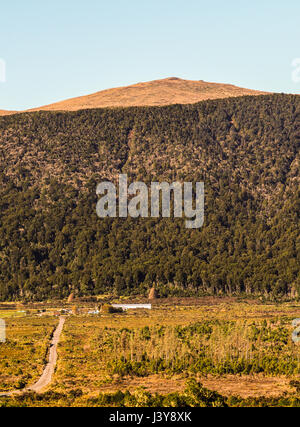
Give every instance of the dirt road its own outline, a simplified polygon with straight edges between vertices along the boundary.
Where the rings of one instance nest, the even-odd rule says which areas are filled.
[[[11,391],[13,392],[0,393],[0,396],[9,396],[21,394],[25,392],[32,392],[40,393],[45,387],[51,383],[52,377],[56,366],[57,358],[57,346],[59,342],[61,333],[65,322],[65,317],[60,317],[58,326],[54,332],[50,345],[49,355],[49,359],[47,365],[46,365],[42,374],[38,381],[32,385],[25,388],[21,390]]]

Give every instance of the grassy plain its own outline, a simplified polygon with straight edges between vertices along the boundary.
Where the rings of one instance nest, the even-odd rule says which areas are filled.
[[[21,313],[13,310],[2,313],[0,310],[0,317],[5,319],[6,325],[6,336],[7,338],[5,343],[0,343],[0,392],[4,392],[22,388],[38,379],[43,370],[47,355],[50,337],[57,323],[57,319],[53,317],[44,317],[42,318],[29,316],[27,317],[21,317]]]
[[[156,405],[151,396],[185,393],[187,380],[194,379],[208,389],[215,391],[230,401],[233,406],[262,404],[276,407],[283,398],[286,406],[300,403],[299,387],[300,373],[300,347],[292,341],[292,320],[300,317],[300,302],[270,303],[254,300],[239,300],[232,298],[207,298],[179,298],[156,300],[151,311],[143,310],[130,311],[120,314],[87,315],[87,305],[78,304],[79,314],[67,318],[58,348],[58,362],[52,383],[42,396],[28,395],[11,399],[2,399],[2,404],[8,405],[21,403],[30,406],[79,406],[83,405],[98,406],[109,406],[126,401],[131,402],[136,393],[142,393],[144,405]],[[0,390],[14,388],[19,380],[34,381],[41,372],[51,331],[57,322],[57,317],[28,317],[20,319],[10,319],[8,323],[8,337],[13,330],[12,346],[9,338],[8,345],[0,348],[1,360]],[[123,398],[113,394],[124,392]],[[134,400],[133,406],[139,404]]]

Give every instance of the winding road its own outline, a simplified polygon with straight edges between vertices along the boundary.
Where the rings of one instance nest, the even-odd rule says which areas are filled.
[[[58,325],[54,332],[50,345],[49,355],[49,359],[45,367],[41,376],[37,382],[32,385],[20,390],[11,391],[11,392],[0,393],[0,396],[11,396],[25,393],[26,392],[34,392],[39,393],[47,386],[51,383],[52,377],[55,370],[56,365],[57,361],[57,348],[66,318],[60,316]]]

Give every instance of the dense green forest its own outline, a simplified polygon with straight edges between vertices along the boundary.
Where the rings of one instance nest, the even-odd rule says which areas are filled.
[[[268,95],[256,97],[245,97],[203,102],[192,105],[87,110],[75,112],[39,112],[0,117],[0,300],[38,300],[67,296],[72,289],[78,295],[91,295],[107,292],[125,295],[145,293],[154,282],[159,287],[161,295],[178,294],[257,294],[273,296],[295,296],[300,289],[299,193],[300,97],[291,95]],[[103,180],[115,181],[120,173],[127,173],[131,181],[205,181],[205,223],[202,229],[187,230],[183,219],[99,219],[96,214],[96,185]]]

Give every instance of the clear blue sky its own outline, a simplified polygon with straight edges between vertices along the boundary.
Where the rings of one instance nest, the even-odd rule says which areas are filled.
[[[0,83],[0,109],[23,109],[46,104],[71,97],[92,93],[103,89],[173,76],[189,79],[230,83],[249,88],[281,92],[300,93],[300,83],[292,82],[292,60],[300,57],[300,0],[135,0],[53,0],[49,1],[35,0],[12,0],[2,2],[0,12],[0,57],[6,61],[6,83]]]

